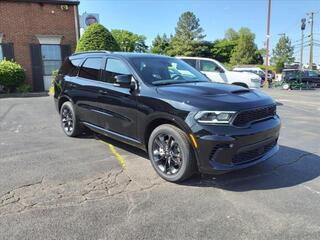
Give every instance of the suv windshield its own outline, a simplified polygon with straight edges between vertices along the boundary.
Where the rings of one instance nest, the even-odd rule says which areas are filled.
[[[159,57],[140,57],[138,58],[133,58],[132,61],[140,76],[145,83],[155,85],[178,84],[182,83],[201,82],[208,82],[209,80],[202,74],[181,60],[173,58]]]

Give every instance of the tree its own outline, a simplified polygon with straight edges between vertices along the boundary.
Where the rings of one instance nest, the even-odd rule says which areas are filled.
[[[197,41],[192,44],[193,50],[193,56],[200,57],[212,57],[211,49],[212,47],[212,43],[208,41]]]
[[[295,58],[293,57],[294,51],[294,47],[291,46],[291,42],[289,38],[289,37],[285,36],[281,36],[276,46],[273,50],[271,61],[274,64],[280,66],[286,63],[290,64],[290,63],[294,62]]]
[[[192,56],[194,55],[194,47],[199,46],[198,44],[205,38],[204,32],[199,23],[201,21],[191,12],[189,11],[184,13],[180,16],[179,20],[175,29],[175,34],[168,49],[168,54],[173,56],[177,55]]]
[[[119,46],[114,38],[111,34],[103,25],[99,24],[91,24],[85,31],[79,41],[77,45],[76,52],[86,51],[99,50],[117,51],[120,49]]]
[[[118,44],[121,50],[121,51],[128,52],[146,52],[148,48],[146,44],[145,43],[146,38],[145,36],[136,34],[126,30],[113,29],[111,32],[112,35]]]
[[[239,33],[235,30],[233,28],[229,28],[225,33],[225,39],[231,41],[237,41],[239,38]]]
[[[230,61],[232,65],[243,64],[261,64],[263,63],[263,59],[254,41],[255,39],[255,34],[250,31],[250,29],[246,28],[241,28],[239,31],[239,37],[237,45],[233,51]]]
[[[164,34],[161,36],[158,34],[155,38],[152,43],[151,51],[152,53],[166,55],[168,50],[168,48],[170,44],[171,39],[169,38],[168,38],[166,34]]]
[[[237,45],[237,41],[235,40],[221,39],[223,40],[215,40],[212,45],[213,45],[212,50],[211,48],[212,57],[217,60],[221,62],[226,63],[230,62],[230,60],[232,53],[234,49]]]

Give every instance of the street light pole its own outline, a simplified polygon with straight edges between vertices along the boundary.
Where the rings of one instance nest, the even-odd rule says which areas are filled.
[[[310,18],[310,22],[311,26],[310,31],[310,46],[309,63],[309,69],[312,70],[313,68],[313,43],[314,45],[313,34],[314,18],[314,12],[311,12],[310,15],[311,15]]]
[[[302,18],[301,21],[301,46],[300,61],[300,68],[302,71],[303,67],[303,58],[304,42],[304,32],[306,25],[306,18]]]
[[[268,73],[269,57],[269,48],[270,32],[270,24],[271,8],[271,0],[268,0],[268,18],[267,27],[266,44],[266,54],[265,71],[265,81],[269,80],[268,79]]]

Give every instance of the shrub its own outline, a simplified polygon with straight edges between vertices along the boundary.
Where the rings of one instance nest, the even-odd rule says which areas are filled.
[[[99,24],[91,24],[86,30],[79,41],[77,45],[76,52],[86,51],[99,50],[119,51],[121,49],[112,35],[103,25]]]
[[[28,84],[24,83],[22,84],[16,88],[17,92],[20,93],[27,93],[32,91],[32,86]]]
[[[0,83],[4,88],[6,92],[12,92],[17,89],[16,88],[20,86],[24,83],[25,79],[25,71],[22,67],[22,66],[14,62],[4,60],[0,62]]]
[[[53,78],[49,91],[49,95],[52,95],[53,96],[55,92],[54,88],[54,84],[58,75],[59,70],[55,70],[53,71],[52,72],[52,80]]]

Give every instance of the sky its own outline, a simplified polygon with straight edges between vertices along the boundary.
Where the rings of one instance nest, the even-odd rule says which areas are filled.
[[[100,16],[100,22],[109,29],[125,29],[143,35],[147,37],[147,44],[151,45],[152,41],[156,35],[166,33],[167,35],[174,34],[176,24],[181,14],[186,11],[192,11],[200,20],[200,25],[204,29],[206,36],[206,40],[211,41],[216,39],[223,38],[226,30],[231,27],[237,30],[242,27],[249,27],[256,35],[256,43],[260,49],[264,47],[267,25],[267,0],[80,0],[80,5],[79,10],[80,14],[85,12],[90,13],[98,13]],[[280,36],[279,34],[285,33],[289,36],[295,48],[295,56],[299,61],[300,51],[299,41],[301,37],[300,22],[303,17],[309,18],[306,14],[312,11],[315,12],[314,25],[315,40],[320,42],[320,0],[272,0],[271,14],[270,45],[272,49],[275,46]],[[314,58],[316,63],[320,63],[320,45],[314,47]],[[309,47],[305,48],[304,62],[307,62]],[[306,31],[306,35],[310,35],[310,24],[307,24]]]

